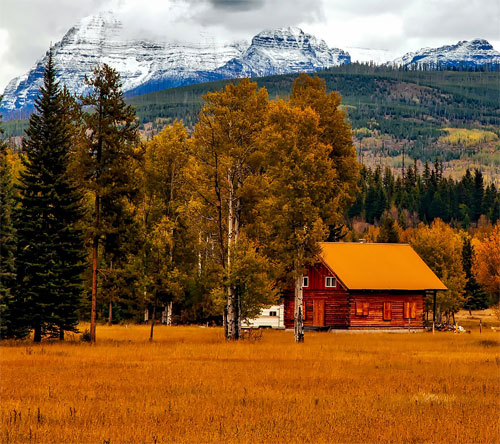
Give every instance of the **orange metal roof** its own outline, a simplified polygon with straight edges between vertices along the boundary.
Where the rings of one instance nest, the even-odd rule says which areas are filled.
[[[342,243],[324,242],[320,244],[322,251],[320,255],[325,263],[349,289],[382,290],[447,290],[447,288],[413,249],[409,244],[365,243]]]

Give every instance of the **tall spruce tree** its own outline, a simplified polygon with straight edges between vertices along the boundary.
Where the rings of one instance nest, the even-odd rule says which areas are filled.
[[[14,296],[15,280],[15,263],[16,237],[13,222],[13,214],[15,206],[11,168],[7,160],[7,143],[2,139],[0,139],[0,339],[25,336],[29,330],[24,328],[16,309]],[[3,128],[0,127],[0,138],[3,133]]]
[[[16,213],[17,242],[17,299],[24,308],[27,326],[34,329],[34,341],[39,343],[44,335],[57,333],[62,340],[66,331],[77,331],[77,311],[81,298],[84,249],[82,234],[77,225],[82,216],[79,194],[71,182],[67,170],[72,140],[65,103],[58,83],[51,50],[46,63],[43,84],[35,104],[36,112],[31,116],[23,145],[26,156],[19,186],[20,206]]]
[[[465,291],[466,301],[463,307],[469,310],[473,310],[484,309],[488,307],[488,295],[481,287],[477,281],[473,273],[474,252],[474,248],[472,244],[472,240],[470,236],[464,234],[462,254],[462,263],[466,278]]]
[[[93,196],[94,203],[93,220],[91,229],[92,243],[92,291],[90,336],[93,343],[96,339],[96,322],[99,257],[99,245],[104,237],[116,231],[116,219],[112,216],[117,213],[116,207],[132,190],[128,162],[134,155],[133,148],[138,140],[138,125],[133,108],[126,105],[121,87],[119,74],[112,68],[105,64],[95,69],[92,77],[85,81],[91,89],[90,95],[82,98],[82,104],[90,110],[83,113],[86,137],[79,153],[80,174],[83,181],[82,183]]]

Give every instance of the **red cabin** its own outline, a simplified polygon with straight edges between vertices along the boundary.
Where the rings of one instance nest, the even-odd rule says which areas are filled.
[[[321,243],[321,253],[316,264],[309,266],[303,278],[303,307],[304,325],[308,327],[340,329],[383,329],[412,328],[424,328],[424,298],[427,291],[447,290],[447,288],[409,245],[405,244],[349,243]],[[285,328],[293,328],[294,320],[294,292],[290,290],[284,294],[285,318]]]

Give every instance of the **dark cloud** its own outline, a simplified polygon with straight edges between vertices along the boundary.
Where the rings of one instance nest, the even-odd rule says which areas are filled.
[[[247,11],[261,8],[264,2],[263,0],[210,0],[209,3],[216,9],[221,9],[231,11]]]

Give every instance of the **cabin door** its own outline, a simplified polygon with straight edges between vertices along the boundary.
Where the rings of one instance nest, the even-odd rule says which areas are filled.
[[[325,301],[323,300],[314,300],[313,303],[313,326],[324,326],[325,324],[324,320],[325,318]]]

